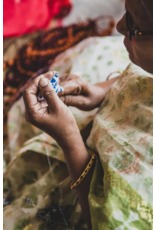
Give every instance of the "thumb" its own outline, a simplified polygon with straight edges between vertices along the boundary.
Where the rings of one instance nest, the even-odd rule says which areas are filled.
[[[50,83],[50,81],[46,78],[41,78],[39,82],[39,88],[41,92],[41,94],[45,99],[46,100],[49,107],[49,110],[54,110],[58,107],[59,99],[56,93],[55,92],[55,91]]]

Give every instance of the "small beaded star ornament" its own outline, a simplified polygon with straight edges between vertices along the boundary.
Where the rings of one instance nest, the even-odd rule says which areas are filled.
[[[63,87],[58,84],[59,80],[58,76],[59,74],[59,73],[55,71],[55,74],[51,80],[50,78],[50,83],[52,84],[53,88],[54,89],[56,93],[62,92],[64,89]],[[44,101],[45,100],[40,93],[39,91],[37,98],[38,101]]]

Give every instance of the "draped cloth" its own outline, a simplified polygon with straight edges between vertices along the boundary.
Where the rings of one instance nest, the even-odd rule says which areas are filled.
[[[152,229],[152,120],[153,116],[152,105],[152,96],[153,85],[151,76],[149,74],[132,64],[125,68],[129,63],[128,56],[122,42],[124,38],[120,37],[90,38],[85,40],[58,56],[50,69],[59,71],[61,75],[66,72],[71,72],[79,75],[92,83],[100,82],[106,80],[107,75],[117,70],[124,71],[117,82],[115,82],[104,101],[99,108],[89,112],[84,112],[70,106],[70,108],[76,120],[78,126],[81,131],[93,120],[93,126],[86,143],[86,147],[90,155],[90,150],[98,155],[98,158],[91,183],[89,195],[89,201],[92,225],[94,230],[101,230],[105,229],[114,230],[130,229],[134,230],[139,229]],[[5,168],[4,177],[4,197],[11,203],[4,207],[4,230],[43,230],[45,226],[45,221],[37,216],[37,211],[49,206],[52,200],[62,205],[69,205],[68,220],[71,226],[69,229],[77,229],[82,230],[87,229],[75,191],[70,189],[71,180],[69,176],[62,150],[53,139],[30,124],[26,123],[24,116],[23,101],[21,99],[14,104],[9,113],[8,129],[10,142],[9,149],[12,159],[9,165]],[[67,228],[60,226],[55,226],[55,230]],[[27,203],[25,198],[29,198],[32,203]]]

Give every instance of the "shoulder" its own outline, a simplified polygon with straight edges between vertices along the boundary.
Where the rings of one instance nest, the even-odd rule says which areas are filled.
[[[119,108],[119,111],[123,105],[125,107],[127,108],[133,105],[137,102],[143,104],[147,106],[153,106],[153,79],[151,75],[143,70],[139,67],[131,63],[128,66],[122,74],[118,81],[115,82],[110,90],[107,95],[105,100],[102,105],[102,107],[105,107],[111,105],[115,103],[117,105],[116,108]]]

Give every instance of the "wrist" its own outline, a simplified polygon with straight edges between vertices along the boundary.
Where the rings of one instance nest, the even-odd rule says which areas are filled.
[[[94,94],[96,108],[97,106],[98,108],[104,99],[106,95],[106,93],[105,89],[100,86],[102,85],[97,84],[93,85],[94,89],[93,87]]]
[[[68,130],[67,128],[64,132],[61,133],[64,135],[59,136],[56,140],[59,145],[63,150],[63,151],[65,150],[69,150],[73,148],[73,146],[77,145],[78,143],[78,142],[82,141],[82,138],[78,127],[76,123],[73,125],[68,126]]]
[[[64,152],[66,151],[71,152],[78,148],[78,146],[83,144],[84,145],[81,135],[79,131],[79,130],[76,132],[74,131],[70,133],[71,134],[67,136],[69,137],[62,139],[64,140],[60,140],[59,143],[60,146]]]
[[[101,103],[105,98],[107,93],[110,89],[114,83],[114,82],[118,80],[119,77],[117,77],[112,79],[111,79],[107,81],[101,82],[94,85],[95,89],[96,93],[97,91],[97,96],[99,99],[100,105]]]

